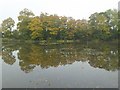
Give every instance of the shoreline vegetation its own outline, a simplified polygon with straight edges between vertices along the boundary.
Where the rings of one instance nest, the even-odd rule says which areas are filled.
[[[81,43],[85,43],[83,44],[87,43],[85,44],[90,43],[98,43],[102,42],[107,43],[118,43],[118,39],[113,40],[111,41],[112,40],[107,41],[101,40],[94,40],[86,41],[80,40],[82,41],[78,40],[47,40],[49,41],[43,40],[39,41],[29,40],[22,40],[10,39],[6,39],[4,38],[1,40],[3,44],[6,43],[30,43],[42,45],[51,45],[64,44],[71,44],[76,43],[74,44],[78,43],[76,44]]]
[[[57,14],[51,15],[50,15],[47,13],[41,13],[40,16],[35,16],[33,12],[32,11],[25,8],[21,12],[20,10],[18,18],[17,27],[14,29],[13,29],[15,25],[15,21],[10,17],[4,20],[3,21],[0,27],[0,32],[2,36],[2,42],[5,43],[14,42],[37,43],[45,45],[54,44],[70,43],[79,42],[87,42],[92,41],[96,42],[101,41],[117,41],[120,33],[119,34],[119,29],[118,27],[120,26],[118,22],[118,16],[120,13],[115,9],[112,10],[110,9],[103,12],[96,12],[90,15],[89,19],[88,20],[84,19],[80,20],[81,19],[77,19],[77,20],[71,17],[61,16],[55,15]]]

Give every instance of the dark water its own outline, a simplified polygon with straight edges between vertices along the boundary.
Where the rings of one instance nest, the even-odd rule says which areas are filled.
[[[2,87],[5,88],[117,88],[118,86],[118,52],[117,43],[107,42],[99,42],[97,43],[78,43],[70,44],[50,45],[47,46],[43,45],[26,43],[12,44],[14,43],[7,44],[3,44],[2,52],[2,56],[1,60],[3,61],[2,67]]]

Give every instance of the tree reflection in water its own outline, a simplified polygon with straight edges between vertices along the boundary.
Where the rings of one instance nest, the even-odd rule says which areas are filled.
[[[57,67],[63,65],[71,64],[75,62],[76,61],[86,62],[87,61],[92,67],[97,68],[101,68],[110,71],[114,71],[118,69],[118,51],[117,44],[115,43],[103,43],[99,42],[101,43],[89,43],[88,45],[84,44],[69,44],[51,45],[47,46],[36,44],[16,44],[3,44],[2,53],[2,58],[6,64],[12,65],[16,61],[15,57],[12,53],[17,50],[19,51],[17,54],[19,62],[19,65],[24,72],[28,73],[32,71],[36,66],[40,66],[41,68],[46,69],[50,67]]]

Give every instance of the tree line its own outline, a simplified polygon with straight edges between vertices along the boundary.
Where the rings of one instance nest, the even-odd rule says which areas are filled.
[[[116,9],[110,10],[112,9],[107,10],[104,12],[98,12],[91,14],[88,20],[84,19],[80,20],[81,19],[77,19],[77,20],[71,17],[61,16],[55,15],[57,14],[51,15],[47,13],[41,13],[40,16],[35,16],[35,14],[30,10],[26,8],[19,12],[17,27],[17,28],[13,30],[13,28],[15,25],[15,21],[10,17],[4,20],[3,21],[0,27],[0,31],[2,32],[2,37],[4,38],[8,38],[20,40],[39,40],[37,41],[44,40],[90,40],[94,39],[103,40],[110,40],[117,39],[119,34],[118,25],[118,12]]]

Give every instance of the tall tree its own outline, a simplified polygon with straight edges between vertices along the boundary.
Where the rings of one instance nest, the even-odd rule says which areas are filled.
[[[107,18],[107,24],[109,25],[110,29],[109,31],[111,38],[118,38],[118,11],[115,9],[111,10],[110,8],[109,10],[105,11],[105,14]]]
[[[48,29],[50,32],[51,37],[52,39],[56,39],[59,31],[60,29],[60,23],[59,16],[55,15],[50,15],[48,18]]]
[[[74,19],[71,17],[69,17],[67,21],[67,32],[66,30],[67,34],[67,39],[71,39],[69,40],[73,39],[75,31],[76,22],[75,19]]]
[[[31,21],[28,26],[29,27],[29,31],[30,29],[32,33],[31,34],[31,38],[34,40],[40,40],[42,38],[42,34],[43,28],[42,27],[42,23],[39,17],[34,17]]]
[[[67,29],[67,19],[68,21],[67,17],[63,16],[59,17],[60,19],[60,31],[58,33],[58,37],[61,39],[65,39],[63,40],[67,39],[67,31],[66,33]]]
[[[2,33],[3,31],[4,35],[3,37],[11,37],[12,31],[13,26],[14,28],[15,21],[10,17],[4,20],[3,21],[1,25]]]
[[[91,33],[90,29],[89,31],[88,21],[83,19],[84,20],[76,20],[75,34],[75,39],[80,39],[78,40],[82,39],[80,40],[86,40]]]
[[[42,35],[43,33],[43,38],[44,40],[48,40],[48,39],[50,36],[50,31],[48,29],[48,21],[49,23],[48,19],[49,17],[48,13],[41,13],[40,15],[40,19],[42,23],[43,32]]]
[[[20,11],[18,18],[19,21],[17,25],[17,29],[19,30],[21,38],[24,39],[30,39],[30,36],[31,32],[28,27],[29,22],[30,24],[31,19],[34,15],[33,12],[25,8],[24,10]]]
[[[112,10],[110,9],[104,12],[96,13],[95,13],[90,16],[90,18],[89,22],[91,30],[93,30],[93,36],[96,38],[107,40],[107,39],[114,38],[117,36],[118,29],[117,24],[118,20],[117,17],[118,13],[117,15],[117,10]]]
[[[89,25],[90,23],[90,29],[93,30],[93,37],[96,38],[102,39],[107,38],[104,36],[107,36],[105,35],[109,33],[109,30],[110,28],[107,23],[107,19],[104,12],[100,12],[102,13],[95,13],[90,16]]]

